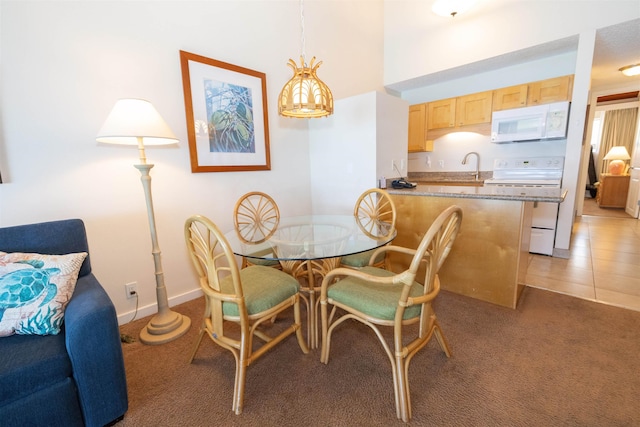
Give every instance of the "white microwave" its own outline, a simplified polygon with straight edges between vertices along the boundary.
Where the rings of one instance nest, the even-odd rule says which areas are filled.
[[[493,112],[491,127],[491,143],[506,143],[545,140],[566,138],[570,103],[566,101],[535,106]]]

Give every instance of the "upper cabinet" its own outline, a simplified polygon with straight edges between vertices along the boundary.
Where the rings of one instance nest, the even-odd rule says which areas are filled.
[[[491,122],[492,114],[492,106],[493,92],[491,91],[462,96],[456,99],[456,126],[464,126],[473,125]]]
[[[493,111],[498,111],[503,110],[571,100],[571,96],[573,83],[573,75],[559,77],[525,84],[493,90]]]
[[[432,151],[433,147],[433,141],[428,141],[426,138],[426,123],[427,117],[426,108],[427,104],[423,103],[424,104],[411,105],[409,108],[409,117],[408,121],[409,125],[408,132],[408,152],[417,152]]]
[[[493,91],[488,91],[464,96],[436,101],[427,103],[427,131],[442,129],[485,123],[490,123],[491,119]]]
[[[476,132],[489,135],[491,117],[493,92],[486,92],[409,106],[409,131],[408,152],[421,152],[433,150],[433,140],[445,135],[450,132],[455,130]]]
[[[570,75],[536,82],[529,84],[529,92],[528,105],[537,105],[562,101],[566,101],[571,99],[572,88],[573,84],[573,76]]]
[[[428,151],[433,151],[433,140],[455,131],[468,131],[490,136],[492,112],[503,110],[563,101],[570,101],[573,87],[573,74],[560,77],[478,93],[409,106],[409,152]]]
[[[427,115],[427,130],[450,128],[454,127],[456,122],[456,99],[454,98],[437,101],[427,103],[428,114]]]
[[[527,106],[528,89],[529,85],[520,85],[503,88],[495,90],[493,94],[493,111],[498,111],[503,110],[523,107]]]

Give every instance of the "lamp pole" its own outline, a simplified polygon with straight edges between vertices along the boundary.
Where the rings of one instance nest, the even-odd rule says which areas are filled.
[[[140,160],[140,164],[134,165],[141,173],[141,180],[144,191],[151,237],[155,270],[156,296],[158,312],[152,318],[140,333],[140,341],[146,344],[162,344],[173,340],[185,334],[191,325],[191,320],[187,317],[170,310],[168,300],[161,260],[161,253],[158,243],[151,189],[151,181],[150,170],[155,165],[146,163],[145,142],[149,145],[161,145],[176,144],[178,140],[169,127],[152,105],[148,101],[140,99],[120,99],[115,105],[97,135],[96,140],[101,143],[129,145],[137,145]]]
[[[152,244],[152,252],[155,270],[156,292],[158,311],[140,333],[140,339],[143,343],[152,345],[165,343],[173,340],[185,334],[189,329],[191,322],[189,318],[169,309],[167,294],[162,266],[161,253],[158,242],[152,196],[150,170],[155,165],[146,163],[146,159],[142,137],[137,137],[141,164],[133,165],[141,172],[141,181],[144,191]]]

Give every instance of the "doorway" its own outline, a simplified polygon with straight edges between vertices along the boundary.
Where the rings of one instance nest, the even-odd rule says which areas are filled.
[[[622,218],[634,218],[625,211],[625,202],[631,189],[627,189],[624,195],[620,195],[625,199],[620,207],[600,207],[596,201],[596,191],[602,179],[601,173],[606,172],[602,170],[604,153],[609,148],[603,148],[603,135],[609,135],[609,138],[619,136],[627,141],[629,134],[636,135],[635,129],[637,121],[636,116],[639,104],[638,91],[632,91],[594,97],[595,105],[593,116],[589,125],[590,144],[585,144],[585,150],[589,151],[587,158],[588,164],[583,170],[587,170],[586,189],[582,209],[582,215]],[[611,130],[611,121],[607,126],[609,131],[604,131],[607,115],[616,113],[632,115],[632,120],[623,121],[623,130],[618,126],[613,133]],[[608,181],[615,177],[606,177]],[[633,128],[627,132],[626,128]],[[620,145],[616,143],[612,145]]]

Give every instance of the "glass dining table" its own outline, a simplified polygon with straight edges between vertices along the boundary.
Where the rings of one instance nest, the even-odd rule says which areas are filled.
[[[303,292],[302,296],[307,306],[307,340],[310,348],[318,348],[318,295],[320,282],[326,273],[339,266],[342,257],[372,250],[391,242],[396,237],[396,230],[390,230],[391,225],[385,222],[376,221],[373,227],[369,224],[365,226],[352,215],[306,215],[280,218],[277,227],[264,239],[258,242],[247,241],[235,230],[226,233],[225,236],[235,254],[250,259],[254,263],[269,261],[278,261],[283,270],[299,280]]]

